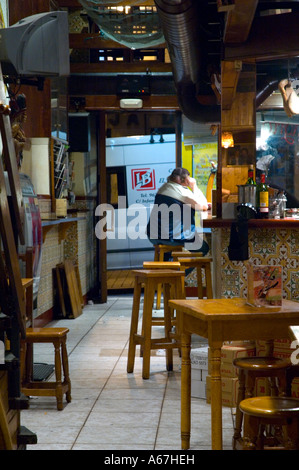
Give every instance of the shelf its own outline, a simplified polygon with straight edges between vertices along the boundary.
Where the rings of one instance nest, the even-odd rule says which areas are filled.
[[[42,220],[43,240],[43,244],[45,241],[46,237],[48,233],[53,227],[58,226],[59,238],[59,243],[61,243],[61,241],[65,239],[67,230],[71,225],[72,224],[80,220],[84,220],[84,217],[66,217],[66,218]]]

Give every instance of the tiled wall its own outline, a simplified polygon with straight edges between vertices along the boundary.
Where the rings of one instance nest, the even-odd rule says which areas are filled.
[[[60,242],[59,231],[58,225],[54,225],[48,232],[45,239],[42,250],[42,263],[37,302],[37,310],[34,316],[38,316],[51,309],[54,304],[53,281],[53,269],[66,258],[72,259],[78,264],[83,295],[87,294],[94,286],[96,273],[95,266],[95,242],[93,216],[93,203],[89,202],[85,203],[81,202],[77,206],[79,212],[74,213],[72,217],[80,217],[79,221],[71,224],[67,231],[65,240]],[[50,200],[39,200],[39,205],[43,219],[50,215]]]
[[[269,228],[255,228],[249,230],[249,254],[250,262],[256,265],[269,265],[273,266],[278,265],[282,266],[283,276],[283,297],[290,300],[299,301],[299,229]],[[228,255],[228,248],[230,236],[230,228],[224,228],[222,229],[213,229],[213,233],[214,241],[213,245],[214,251],[214,274],[216,271],[217,296],[226,297],[247,297],[247,261],[230,261]]]

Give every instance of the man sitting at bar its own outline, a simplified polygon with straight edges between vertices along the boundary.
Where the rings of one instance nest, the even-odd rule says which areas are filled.
[[[147,227],[147,236],[153,245],[161,244],[173,246],[184,245],[187,250],[191,251],[202,252],[205,256],[209,250],[209,246],[203,239],[201,227],[196,227],[195,220],[195,211],[204,211],[208,210],[208,203],[201,190],[197,187],[196,180],[190,176],[189,170],[182,168],[176,168],[168,178],[166,183],[159,189],[156,195],[154,204]],[[165,260],[170,259],[170,254],[166,253]]]

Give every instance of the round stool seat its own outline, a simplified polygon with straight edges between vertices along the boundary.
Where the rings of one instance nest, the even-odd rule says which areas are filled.
[[[257,397],[247,398],[240,402],[240,408],[243,413],[253,416],[261,418],[289,418],[294,417],[294,413],[299,418],[299,399],[288,397],[257,396]]]
[[[240,368],[247,370],[262,371],[284,369],[290,366],[290,362],[288,360],[284,360],[279,358],[271,357],[259,357],[253,356],[255,357],[246,357],[234,359],[233,363],[235,367]]]

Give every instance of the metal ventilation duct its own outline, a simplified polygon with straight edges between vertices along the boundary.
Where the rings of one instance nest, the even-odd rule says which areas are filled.
[[[204,31],[200,28],[199,21],[200,13],[200,2],[196,0],[155,0],[155,1],[163,32],[168,49],[173,69],[174,82],[176,87],[179,105],[184,115],[192,121],[206,123],[216,123],[220,122],[221,116],[221,110],[216,100],[216,96],[203,96],[202,103],[198,90],[199,86],[201,69],[205,59],[203,51],[203,41]]]

